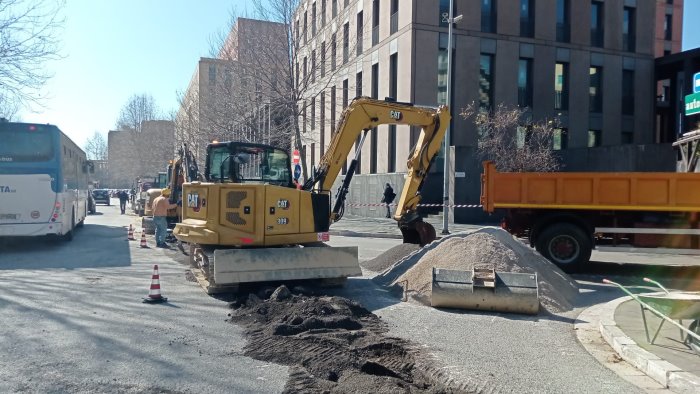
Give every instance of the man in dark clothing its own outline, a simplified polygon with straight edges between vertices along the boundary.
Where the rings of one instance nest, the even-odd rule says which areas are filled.
[[[386,218],[390,218],[391,216],[391,210],[390,205],[394,200],[396,196],[396,195],[393,190],[393,189],[389,183],[386,183],[383,195],[381,202],[386,204],[387,213],[386,214]]]
[[[128,202],[129,197],[128,193],[124,190],[120,190],[118,193],[118,196],[120,203],[121,214],[125,214],[126,206],[127,200]]]

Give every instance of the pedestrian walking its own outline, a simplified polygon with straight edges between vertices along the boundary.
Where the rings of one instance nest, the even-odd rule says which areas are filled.
[[[127,192],[125,190],[121,190],[117,193],[117,197],[119,198],[121,214],[125,214],[126,206],[129,196]]]
[[[169,197],[171,193],[170,189],[166,188],[161,190],[161,195],[155,198],[152,204],[153,208],[153,220],[156,227],[155,237],[156,235],[156,247],[162,248],[166,248],[168,247],[165,241],[167,234],[167,211],[177,207],[177,204],[170,203]]]
[[[383,195],[381,202],[386,204],[386,208],[387,210],[386,214],[386,218],[390,218],[391,216],[391,209],[390,205],[394,200],[396,196],[396,195],[393,190],[393,189],[389,183],[386,183]]]

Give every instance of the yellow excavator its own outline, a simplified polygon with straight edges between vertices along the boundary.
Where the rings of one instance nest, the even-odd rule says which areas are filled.
[[[418,215],[417,210],[421,197],[419,192],[433,158],[439,150],[451,117],[447,107],[429,108],[389,100],[379,100],[361,97],[353,100],[343,112],[328,148],[310,179],[298,190],[293,182],[288,152],[268,145],[237,142],[221,142],[208,144],[203,180],[183,183],[182,218],[173,231],[175,238],[190,245],[190,260],[198,280],[208,293],[234,291],[242,283],[320,279],[332,284],[341,284],[350,276],[361,276],[356,247],[327,247],[329,226],[342,217],[346,197],[357,163],[358,152],[369,130],[383,124],[420,126],[422,131],[407,162],[408,173],[394,216],[402,232],[405,243],[427,244],[435,239],[435,229]],[[332,204],[331,189],[354,144],[361,135],[358,148]]]

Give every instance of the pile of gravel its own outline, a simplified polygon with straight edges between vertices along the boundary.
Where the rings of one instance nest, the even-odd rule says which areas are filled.
[[[538,277],[540,303],[543,308],[551,312],[564,312],[572,309],[578,294],[577,283],[552,263],[502,229],[493,227],[486,227],[470,233],[458,234],[433,242],[418,253],[414,253],[399,261],[379,275],[377,281],[382,284],[403,286],[407,295],[421,302],[429,303],[431,297],[432,267],[470,271],[477,265],[492,265],[497,272],[537,273]]]
[[[361,263],[362,267],[370,271],[377,272],[381,272],[396,263],[397,261],[406,257],[420,249],[420,245],[404,243],[393,247],[385,252],[370,260]]]

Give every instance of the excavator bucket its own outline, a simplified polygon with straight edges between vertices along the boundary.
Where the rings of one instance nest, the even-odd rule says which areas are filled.
[[[421,246],[424,246],[430,243],[436,239],[436,232],[434,227],[429,223],[423,222],[421,219],[407,224],[400,225],[400,229],[403,237],[403,243],[417,244]]]
[[[473,271],[451,270],[433,267],[432,276],[432,285],[431,306],[440,307],[529,314],[537,314],[539,308],[537,274],[496,272],[491,268],[483,268],[475,267]]]
[[[321,279],[323,284],[342,284],[349,276],[362,276],[359,264],[357,247],[279,247],[281,248],[219,249],[215,250],[211,259],[207,258],[199,259],[200,267],[206,276],[206,283],[199,282],[210,294],[220,292],[235,291],[239,284],[258,282],[270,282]]]

